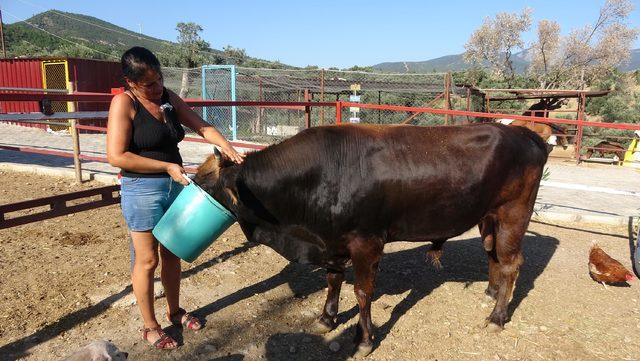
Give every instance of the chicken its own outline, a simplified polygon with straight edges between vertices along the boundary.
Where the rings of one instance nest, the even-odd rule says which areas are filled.
[[[634,277],[632,273],[628,270],[619,262],[608,255],[594,242],[592,245],[589,256],[589,272],[592,278],[596,281],[603,284],[606,288],[606,283],[620,283],[632,280]]]

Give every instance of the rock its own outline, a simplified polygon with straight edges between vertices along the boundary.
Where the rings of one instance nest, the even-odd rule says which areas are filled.
[[[339,351],[341,347],[339,343],[335,341],[332,341],[329,345],[329,349],[334,353]]]
[[[211,353],[213,353],[217,351],[217,349],[215,345],[211,344],[205,344],[203,348],[206,352]]]
[[[155,299],[158,299],[164,297],[165,295],[164,289],[160,281],[154,283],[154,295]]]

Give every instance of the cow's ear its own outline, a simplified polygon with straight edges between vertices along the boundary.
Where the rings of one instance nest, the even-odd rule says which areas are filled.
[[[221,169],[231,166],[235,164],[230,158],[220,152],[217,147],[214,147],[214,156],[217,158],[219,167]]]
[[[213,156],[215,156],[218,160],[222,158],[222,154],[216,146],[214,146],[214,151]]]
[[[201,184],[205,179],[211,179],[215,182],[218,179],[220,171],[219,160],[215,153],[211,155],[198,167],[195,179],[197,183]]]

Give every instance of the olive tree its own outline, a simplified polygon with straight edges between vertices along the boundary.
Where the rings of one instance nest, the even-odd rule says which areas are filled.
[[[625,61],[629,59],[631,48],[638,34],[638,30],[627,25],[626,21],[633,8],[632,3],[628,0],[607,0],[600,10],[599,15],[595,22],[578,29],[574,29],[565,37],[560,36],[560,25],[553,21],[543,20],[538,23],[538,38],[531,46],[532,56],[532,61],[529,68],[529,74],[536,79],[542,88],[574,87],[583,88],[595,79],[605,77],[614,69]]]
[[[481,26],[473,33],[468,41],[465,45],[465,50],[464,57],[465,61],[475,64],[477,66],[488,65],[494,74],[512,81],[515,77],[516,71],[514,65],[514,54],[525,49],[525,44],[521,34],[531,28],[531,9],[525,8],[521,14],[509,13],[499,13],[493,18],[486,18]]]

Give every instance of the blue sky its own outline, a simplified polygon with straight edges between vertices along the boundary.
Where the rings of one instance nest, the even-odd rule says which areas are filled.
[[[371,65],[387,61],[419,61],[464,52],[463,46],[473,31],[480,26],[484,18],[500,12],[520,12],[525,6],[533,9],[534,28],[525,37],[528,43],[534,40],[535,24],[545,18],[559,22],[563,33],[595,21],[604,0],[510,1],[485,0],[481,1],[380,1],[376,0],[322,1],[174,1],[146,1],[124,0],[93,1],[43,0],[0,0],[5,22],[12,23],[48,9],[55,9],[94,16],[137,32],[141,23],[144,34],[168,40],[175,41],[177,34],[174,26],[179,22],[196,22],[204,28],[202,37],[218,50],[227,44],[245,49],[248,55],[298,66],[313,65],[344,68],[354,65]],[[629,19],[629,24],[640,28],[640,13],[638,2],[634,1],[636,7]],[[636,40],[633,48],[640,48],[640,40]]]

